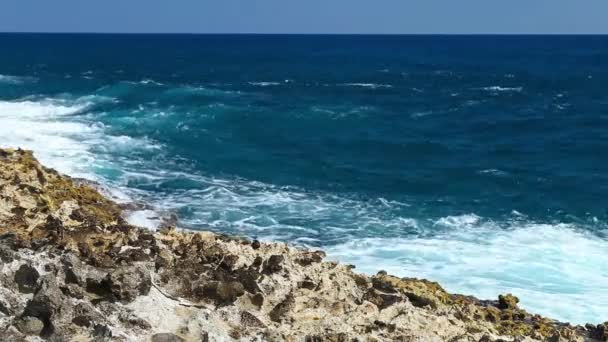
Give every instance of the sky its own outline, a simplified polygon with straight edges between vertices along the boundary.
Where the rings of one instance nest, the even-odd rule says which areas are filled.
[[[518,34],[567,33],[571,34],[590,33],[608,34],[608,0],[361,0],[0,0],[0,32],[97,32],[120,33],[321,33],[404,34],[439,33],[448,34],[471,33],[483,34],[490,33]]]

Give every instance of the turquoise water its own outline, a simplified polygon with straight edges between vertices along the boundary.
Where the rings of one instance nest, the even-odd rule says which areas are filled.
[[[43,162],[68,174],[100,181],[118,201],[144,201],[151,206],[130,214],[130,221],[154,229],[160,216],[177,213],[182,227],[224,232],[327,249],[331,258],[355,264],[359,270],[372,273],[381,268],[402,276],[426,277],[439,281],[451,291],[491,298],[508,291],[521,297],[523,307],[564,320],[599,323],[608,319],[608,242],[606,238],[608,179],[608,92],[608,36],[230,36],[0,35],[0,144],[33,149]]]

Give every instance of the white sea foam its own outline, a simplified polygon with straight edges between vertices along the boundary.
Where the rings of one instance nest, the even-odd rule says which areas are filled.
[[[163,86],[164,84],[160,82],[155,81],[151,79],[144,79],[139,82],[136,82],[143,85],[148,85]]]
[[[497,169],[485,169],[478,172],[480,174],[484,174],[502,177],[507,176],[508,176],[508,173],[504,171]]]
[[[607,241],[592,234],[584,232],[571,225],[561,224],[512,223],[507,230],[489,221],[485,221],[475,214],[437,219],[436,224],[446,225],[452,228],[434,237],[389,239],[379,238],[362,239],[327,248],[329,257],[357,265],[359,271],[374,273],[380,268],[400,276],[429,278],[438,281],[451,292],[470,294],[486,299],[495,299],[499,293],[513,293],[521,298],[521,306],[532,311],[565,321],[580,323],[588,322],[599,323],[608,318],[608,255],[606,251]]]
[[[247,83],[253,86],[267,87],[270,86],[277,86],[281,84],[280,82],[249,82]]]
[[[4,146],[18,147],[34,150],[37,156],[43,163],[60,171],[78,177],[84,177],[93,178],[93,174],[85,170],[82,165],[88,165],[94,161],[93,155],[89,153],[85,145],[78,142],[74,137],[78,135],[97,135],[97,128],[82,123],[58,120],[62,117],[80,112],[89,106],[89,103],[66,103],[65,101],[49,99],[43,99],[39,101],[18,101],[12,102],[0,101],[0,139]]]
[[[95,181],[102,181],[95,170],[102,169],[117,169],[109,155],[118,151],[133,151],[139,149],[157,149],[158,145],[144,139],[137,139],[125,136],[115,136],[107,134],[102,124],[91,123],[72,117],[78,114],[83,114],[98,102],[112,100],[104,97],[89,96],[70,100],[62,99],[45,98],[36,100],[32,99],[11,101],[0,101],[0,139],[3,147],[12,147],[33,150],[36,156],[42,163],[63,173],[75,177],[84,178]],[[126,193],[118,189],[111,188],[109,191],[114,198],[127,202],[129,198]],[[132,217],[134,223],[145,223],[147,227],[152,227],[151,222],[141,219],[147,215],[134,213]]]
[[[492,92],[521,92],[523,89],[523,87],[511,87],[493,86],[489,86],[487,87],[479,88],[482,90]]]
[[[383,88],[391,88],[394,86],[387,84],[386,84],[366,83],[343,83],[338,85],[341,85],[339,86],[357,87],[374,89]]]
[[[125,218],[129,223],[133,225],[150,229],[155,231],[159,227],[161,220],[158,213],[152,210],[139,210],[137,211],[129,212]]]
[[[37,80],[35,77],[24,76],[20,76],[4,75],[0,74],[0,83],[16,85],[27,83],[34,82]]]

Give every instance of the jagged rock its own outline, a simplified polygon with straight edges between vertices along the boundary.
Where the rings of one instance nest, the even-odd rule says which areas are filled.
[[[103,316],[98,312],[96,310],[92,305],[85,302],[82,302],[77,304],[74,308],[73,313],[72,323],[80,326],[87,327],[91,327],[103,323],[105,320]]]
[[[243,311],[241,314],[241,324],[245,327],[262,328],[266,328],[266,325],[254,315],[247,311]]]
[[[24,334],[29,335],[40,335],[44,327],[44,323],[39,319],[35,317],[30,316],[26,316],[18,319],[14,324],[17,329]]]
[[[431,299],[424,297],[412,292],[404,292],[404,294],[415,307],[424,307],[429,306],[433,308],[437,307],[436,302]]]
[[[287,314],[292,310],[295,304],[295,300],[292,294],[290,294],[285,297],[285,299],[275,306],[269,314],[270,319],[275,322],[280,322],[284,319],[286,319]]]
[[[606,325],[582,327],[563,324],[529,313],[517,307],[517,298],[510,295],[503,296],[497,301],[481,301],[476,298],[450,294],[438,284],[424,279],[400,278],[381,272],[372,277],[354,272],[352,266],[322,261],[326,253],[293,248],[281,243],[265,243],[206,232],[183,232],[170,227],[156,233],[129,225],[121,216],[122,207],[106,199],[88,182],[76,181],[41,166],[27,150],[0,150],[0,341],[21,341],[40,340],[35,335],[52,342],[76,340],[111,341],[229,341],[236,338],[245,341],[476,341],[590,341],[606,339]]]
[[[25,293],[33,293],[36,287],[38,279],[40,275],[38,271],[34,268],[29,265],[23,264],[25,265],[21,265],[15,274],[14,279],[15,282],[18,286],[20,292]]]
[[[106,325],[104,325],[98,324],[94,326],[93,331],[93,336],[109,338],[110,337],[112,337],[112,332],[110,328]]]
[[[151,278],[149,272],[145,268],[137,266],[120,268],[108,274],[106,279],[110,292],[119,300],[126,303],[131,302],[139,295],[146,295],[150,291],[151,285]]]
[[[371,289],[364,295],[363,299],[369,301],[375,305],[381,310],[385,309],[392,305],[403,301],[403,298],[401,296],[392,294],[387,294],[379,291],[375,289]]]
[[[71,309],[70,305],[65,305],[65,299],[58,286],[55,278],[51,275],[47,275],[41,278],[40,285],[36,290],[33,298],[27,304],[24,310],[24,316],[30,316],[38,318],[44,323],[43,334],[51,335],[55,328],[53,322],[61,311],[65,313]]]
[[[280,271],[283,269],[282,264],[285,258],[281,255],[272,255],[265,263],[264,261],[263,269],[263,273],[266,274],[272,274]]]
[[[11,312],[9,309],[10,306],[5,303],[1,297],[0,300],[0,313],[1,313],[8,316],[9,314],[10,316]]]
[[[312,252],[305,252],[301,253],[297,258],[296,256],[295,262],[296,262],[302,266],[308,266],[314,263],[318,263],[322,261],[325,256],[326,256],[324,252],[320,251],[316,251]]]
[[[503,309],[517,309],[517,304],[519,303],[519,299],[511,294],[506,294],[508,295],[499,295],[499,299],[498,308]]]
[[[235,281],[227,281],[225,282],[213,281],[203,285],[199,292],[201,297],[213,300],[218,304],[228,304],[232,303],[239,297],[245,294],[245,289],[241,282]]]
[[[349,341],[348,336],[346,333],[328,333],[330,334],[320,335],[310,335],[305,337],[304,341],[307,342],[345,342]]]

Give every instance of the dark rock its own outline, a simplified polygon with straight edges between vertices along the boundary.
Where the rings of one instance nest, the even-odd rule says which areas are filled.
[[[256,293],[258,294],[255,294],[250,297],[252,304],[253,304],[259,308],[263,305],[264,301],[264,296],[260,293]]]
[[[120,268],[112,272],[107,275],[106,281],[111,293],[119,300],[126,303],[132,302],[134,300],[140,295],[146,295],[149,293],[151,286],[151,278],[149,272],[143,267],[134,266]]]
[[[304,252],[297,257],[296,256],[295,262],[302,266],[308,266],[312,264],[313,263],[317,263],[321,262],[326,255],[325,252],[321,251],[316,251],[312,252]]]
[[[598,324],[597,326],[590,324],[586,324],[585,327],[589,332],[590,337],[601,341],[608,341],[608,322],[603,323],[605,324]]]
[[[303,280],[305,281],[298,282],[298,288],[302,288],[310,290],[314,290],[316,288],[316,284],[314,282],[307,280]]]
[[[345,342],[349,341],[348,336],[347,334],[343,333],[327,333],[329,334],[319,335],[309,335],[305,337],[305,342]]]
[[[64,269],[65,279],[65,283],[72,284],[81,284],[81,280],[74,271],[75,270],[71,267],[66,266]]]
[[[269,316],[270,319],[275,322],[281,322],[293,308],[295,304],[295,300],[293,295],[289,294],[282,302],[278,304],[270,311]]]
[[[60,287],[61,292],[65,295],[78,299],[82,299],[85,297],[85,293],[83,289],[80,286],[72,284],[67,284],[67,285]]]
[[[91,278],[86,278],[86,291],[103,297],[109,297],[113,296],[108,279]]]
[[[499,295],[499,299],[498,308],[501,309],[517,309],[517,304],[519,303],[519,299],[511,294],[506,294],[508,295]]]
[[[245,292],[245,288],[240,282],[236,281],[228,281],[224,282],[216,281],[205,283],[202,287],[195,291],[199,297],[213,300],[217,304],[230,304],[234,302],[238,297],[242,296]]]
[[[130,314],[120,315],[119,318],[122,322],[133,328],[137,328],[145,330],[148,330],[152,328],[151,324],[147,321],[133,314],[129,313]]]
[[[369,286],[369,282],[367,277],[363,275],[352,273],[351,276],[355,282],[358,287],[364,288],[368,288]]]
[[[184,339],[174,334],[170,333],[160,333],[152,336],[151,341],[152,342],[180,342],[185,341]]]
[[[150,256],[144,252],[141,248],[132,248],[134,249],[129,249],[122,253],[120,255],[118,259],[120,261],[124,261],[129,264],[135,262],[149,261],[150,260]]]
[[[491,336],[487,334],[483,335],[480,339],[479,342],[493,342],[493,340]]]
[[[430,299],[416,294],[412,292],[405,292],[404,294],[409,300],[413,306],[422,308],[423,307],[429,306],[433,308],[437,308],[437,304],[434,301]]]
[[[8,246],[7,246],[3,243],[4,244],[0,244],[0,261],[4,262],[5,263],[9,263],[13,261],[15,257],[15,254],[13,250]]]
[[[380,321],[376,320],[375,322],[374,320],[374,325],[375,325],[377,329],[387,330],[390,333],[394,332],[396,329],[396,325],[394,324],[387,323]]]
[[[25,293],[33,293],[36,287],[40,274],[36,269],[29,265],[25,264],[20,266],[20,268],[16,272],[14,276],[14,280],[18,287],[20,292]]]
[[[74,310],[72,322],[77,325],[86,327],[90,327],[104,322],[104,318],[101,314],[96,311],[92,305],[85,302],[81,302],[74,307]]]
[[[371,289],[364,295],[363,299],[368,301],[374,304],[381,310],[382,310],[396,303],[403,301],[403,297],[396,295],[383,293],[375,289]]]
[[[269,259],[264,262],[263,267],[263,273],[266,274],[272,274],[280,271],[283,269],[282,264],[284,260],[284,256],[280,255],[272,255]]]
[[[393,286],[390,282],[384,280],[379,278],[374,277],[373,279],[372,277],[372,287],[383,292],[390,293],[396,293],[398,292]]]
[[[261,243],[257,240],[254,240],[251,244],[252,249],[256,250],[260,248],[261,247]]]
[[[29,316],[25,316],[18,319],[14,324],[17,329],[24,334],[29,335],[40,335],[44,327],[44,323],[38,318]]]
[[[96,326],[95,324],[93,331],[93,335],[99,337],[105,337],[107,338],[112,337],[112,333],[110,328],[106,325],[98,324]]]
[[[71,309],[70,305],[65,305],[64,301],[65,299],[56,282],[56,279],[51,275],[46,275],[41,278],[39,287],[37,288],[33,298],[27,304],[24,310],[24,316],[30,316],[39,318],[44,324],[44,328],[41,334],[44,336],[49,336],[53,333],[55,328],[52,322],[61,311],[65,312]]]
[[[0,313],[1,313],[7,316],[11,315],[11,313],[9,309],[10,306],[4,302],[2,298],[0,298]]]
[[[260,275],[260,274],[253,270],[242,269],[237,271],[236,277],[238,281],[242,283],[246,291],[250,293],[256,293],[261,292],[257,281]]]
[[[266,325],[254,315],[247,311],[243,311],[241,314],[241,324],[246,328],[266,328]]]

